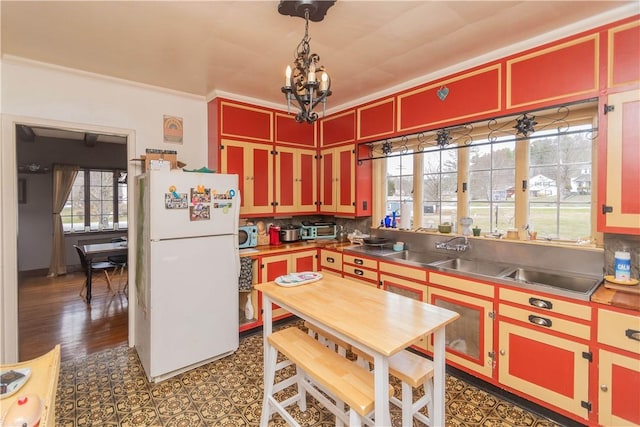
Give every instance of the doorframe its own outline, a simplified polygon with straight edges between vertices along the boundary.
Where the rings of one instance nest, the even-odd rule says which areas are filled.
[[[74,131],[108,134],[127,137],[127,159],[136,158],[136,130],[130,129],[69,122],[25,116],[3,114],[0,126],[0,234],[1,241],[0,246],[0,304],[1,312],[0,343],[0,364],[18,363],[19,352],[18,305],[18,275],[17,252],[18,220],[16,135],[16,125],[22,124],[30,126],[50,127]],[[128,224],[128,265],[135,265],[132,261],[136,252],[135,234],[129,231],[135,230],[136,224],[133,203],[129,203],[127,218]],[[129,292],[128,327],[128,343],[131,348],[135,340],[135,318],[136,292]],[[131,162],[127,163],[127,187],[128,201],[135,200],[133,178],[136,173],[136,166]],[[128,271],[130,283],[135,283],[135,269],[129,268]]]

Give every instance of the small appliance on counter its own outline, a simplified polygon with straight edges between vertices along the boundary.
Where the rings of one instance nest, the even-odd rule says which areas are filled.
[[[300,231],[300,236],[303,240],[326,239],[336,239],[336,224],[333,222],[323,222],[321,221],[313,222],[306,221],[302,223]]]
[[[243,226],[239,226],[238,231],[238,245],[239,249],[256,247],[258,243],[258,227],[255,225],[245,225]]]
[[[281,228],[278,226],[270,225],[269,228],[269,241],[270,245],[280,245],[281,243],[280,238],[280,234]]]
[[[287,243],[300,241],[300,227],[292,224],[286,224],[288,225],[281,226],[279,236],[280,242]]]

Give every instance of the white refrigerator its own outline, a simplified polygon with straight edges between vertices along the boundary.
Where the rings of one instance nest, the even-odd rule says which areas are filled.
[[[238,279],[240,267],[238,247],[238,229],[240,202],[237,175],[182,172],[178,170],[153,170],[136,177],[136,213],[137,217],[135,266],[136,270],[135,297],[135,346],[149,381],[157,382],[235,352],[239,344],[239,322]]]

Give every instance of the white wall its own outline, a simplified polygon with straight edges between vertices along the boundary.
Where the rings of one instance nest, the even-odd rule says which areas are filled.
[[[145,153],[146,148],[172,149],[178,151],[178,159],[187,164],[187,168],[198,168],[207,165],[207,115],[205,98],[60,68],[4,56],[1,65],[1,95],[2,117],[0,163],[0,235],[3,239],[0,264],[2,316],[0,335],[0,363],[14,362],[18,359],[17,334],[17,268],[16,245],[17,209],[16,183],[17,179],[15,141],[15,123],[26,123],[127,135],[129,139],[128,155],[130,159]],[[184,125],[184,145],[164,144],[162,131],[163,115],[182,116]],[[138,163],[129,162],[130,177],[140,172]],[[135,228],[135,212],[129,211],[129,225]],[[134,190],[130,184],[129,193],[132,200],[135,196]],[[135,241],[130,241],[131,253],[135,253]],[[131,334],[133,317],[130,313],[129,320]],[[135,64],[122,64],[122,66],[135,66]]]

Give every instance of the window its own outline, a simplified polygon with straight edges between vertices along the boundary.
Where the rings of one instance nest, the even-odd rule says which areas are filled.
[[[422,218],[412,222],[412,229],[420,227],[430,228],[446,222],[457,224],[460,217],[468,215],[483,233],[498,232],[504,235],[507,230],[527,224],[542,239],[578,241],[594,238],[591,226],[595,221],[594,198],[592,191],[592,165],[595,154],[593,149],[596,133],[597,103],[589,101],[523,115],[496,119],[441,130],[437,129],[414,135],[369,144],[372,151],[371,160],[384,158],[387,170],[386,185],[386,215],[398,210],[402,202],[411,202],[422,206]],[[459,196],[468,191],[467,206],[461,206]],[[535,115],[532,129],[523,129],[527,123]],[[456,144],[469,147],[465,152],[455,149]],[[414,168],[422,168],[422,174],[413,173]],[[468,176],[459,176],[460,171],[468,172]]]
[[[456,149],[425,152],[423,155],[423,197],[422,201],[423,207],[423,220],[422,224],[427,228],[437,228],[437,224],[442,224],[446,222],[452,223],[456,223],[457,197],[457,181],[458,153]]]
[[[548,238],[571,239],[589,238],[591,234],[591,215],[592,151],[591,126],[583,125],[569,128],[569,132],[560,134],[556,131],[543,132],[542,137],[530,142],[529,170],[528,177],[529,207],[529,224],[541,237]]]
[[[413,160],[411,155],[399,156],[387,158],[387,174],[386,187],[387,191],[386,206],[386,211],[385,215],[393,216],[394,212],[399,223],[402,203],[409,203],[411,208],[413,201]]]
[[[498,230],[503,232],[515,226],[515,210],[514,195],[515,173],[515,140],[503,142],[496,142],[492,144],[480,145],[470,148],[469,169],[469,213],[474,225],[484,230],[493,232]]]
[[[81,169],[78,173],[61,214],[64,232],[95,231],[120,229],[127,227],[127,196],[126,173],[118,170]]]

